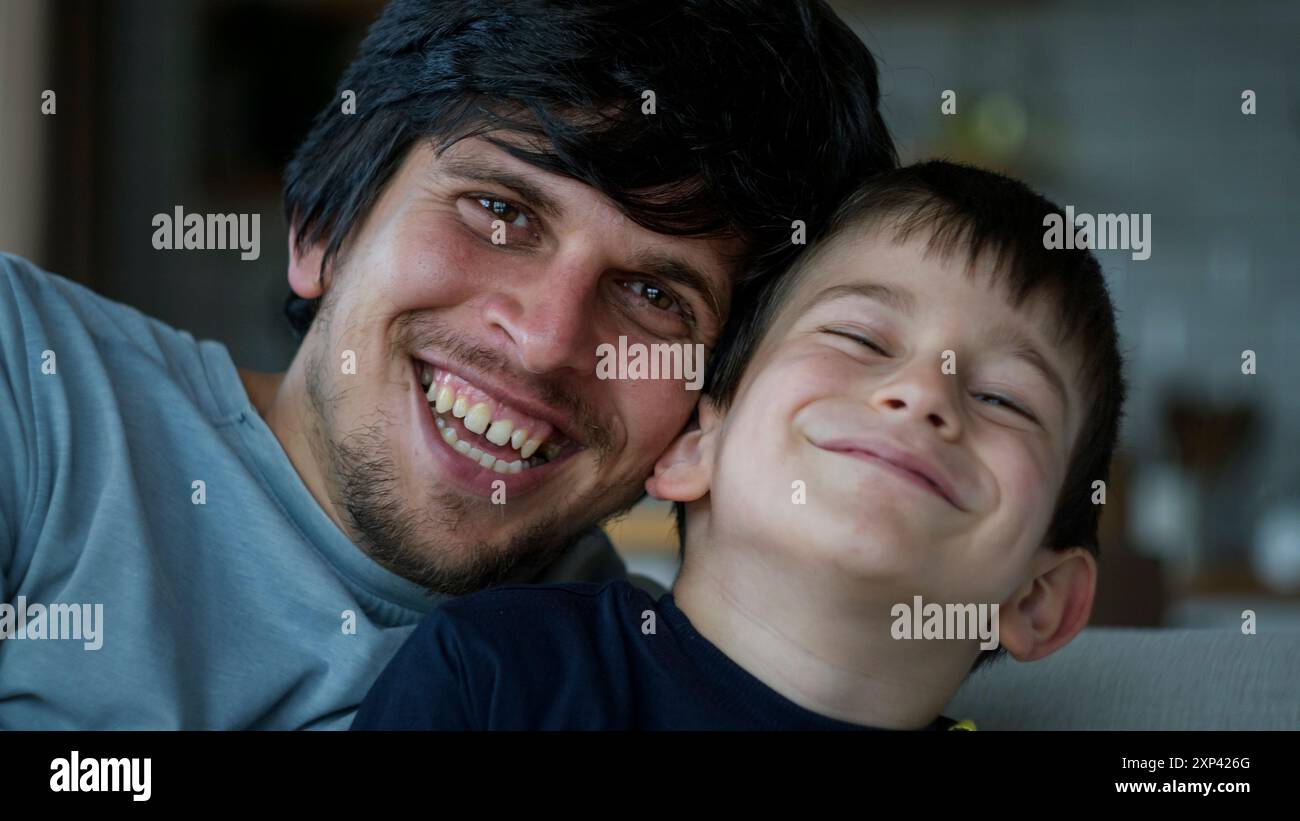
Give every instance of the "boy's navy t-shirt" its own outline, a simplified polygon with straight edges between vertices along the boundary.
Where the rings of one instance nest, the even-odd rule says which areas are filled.
[[[820,715],[791,702],[735,663],[694,629],[669,592],[657,600],[623,580],[604,584],[518,585],[501,587],[450,601],[433,610],[420,624],[375,683],[357,713],[352,729],[497,729],[504,730],[575,729],[858,730],[871,729]],[[955,722],[942,716],[925,729],[947,729]]]

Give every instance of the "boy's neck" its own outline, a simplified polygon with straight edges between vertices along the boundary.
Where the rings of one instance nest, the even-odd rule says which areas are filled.
[[[790,562],[787,552],[766,551],[751,544],[737,549],[712,539],[706,544],[688,540],[685,562],[672,591],[677,605],[696,630],[737,664],[789,700],[816,713],[851,723],[889,729],[919,729],[931,723],[944,709],[968,673],[973,660],[964,644],[946,641],[893,640],[891,633],[893,600],[849,586],[835,569]],[[686,532],[701,532],[689,524]]]

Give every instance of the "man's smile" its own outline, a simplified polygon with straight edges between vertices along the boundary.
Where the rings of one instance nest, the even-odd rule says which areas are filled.
[[[478,491],[491,490],[493,479],[509,479],[508,486],[516,490],[532,486],[553,468],[585,447],[562,431],[579,427],[570,420],[560,418],[556,412],[525,397],[513,396],[504,398],[494,389],[468,379],[441,366],[415,359],[413,365],[425,410],[421,426],[427,429],[429,420],[433,422],[435,450],[456,457],[450,468],[452,475]]]

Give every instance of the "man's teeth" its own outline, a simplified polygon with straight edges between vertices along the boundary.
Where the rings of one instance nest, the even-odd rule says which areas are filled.
[[[503,446],[510,440],[514,427],[513,423],[508,420],[502,420],[491,421],[491,424],[484,435],[486,439],[496,445]]]
[[[525,459],[519,459],[509,462],[495,457],[491,454],[472,446],[469,441],[459,438],[452,426],[446,424],[442,417],[434,417],[443,439],[458,452],[483,467],[490,468],[499,473],[519,473],[526,467],[535,467],[534,460],[528,460],[530,464],[525,465]]]
[[[444,385],[437,388],[428,387],[428,399],[434,411],[438,427],[446,440],[462,454],[486,467],[490,467],[499,472],[515,472],[534,465],[526,464],[540,450],[544,460],[554,459],[562,449],[560,445],[530,436],[526,429],[518,428],[508,419],[493,420],[487,404],[480,401],[471,407],[464,395],[455,395]],[[520,459],[508,463],[483,452],[463,439],[458,439],[456,432],[438,416],[448,412],[460,419],[467,430],[498,446],[507,446],[519,452]]]
[[[453,408],[454,398],[450,389],[444,386],[438,391],[435,401],[435,410],[439,413],[445,413]]]
[[[473,406],[464,417],[463,420],[465,427],[475,434],[483,435],[491,422],[490,412],[486,404],[480,402]]]

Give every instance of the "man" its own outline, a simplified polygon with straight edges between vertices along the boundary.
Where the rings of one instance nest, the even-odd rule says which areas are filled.
[[[602,580],[624,572],[594,524],[638,500],[656,459],[688,421],[697,397],[678,380],[624,381],[597,379],[597,347],[611,341],[712,345],[733,305],[743,306],[742,269],[760,276],[800,250],[790,239],[801,220],[811,240],[848,181],[895,164],[894,150],[879,115],[875,62],[857,38],[820,2],[445,2],[394,0],[372,28],[338,90],[355,94],[355,114],[334,103],[321,112],[287,172],[284,206],[291,225],[288,314],[305,338],[286,375],[238,374],[222,346],[189,337],[8,257],[0,267],[0,450],[0,589],[11,606],[9,629],[0,610],[1,727],[344,727],[372,681],[423,613],[443,598],[511,580]]]

